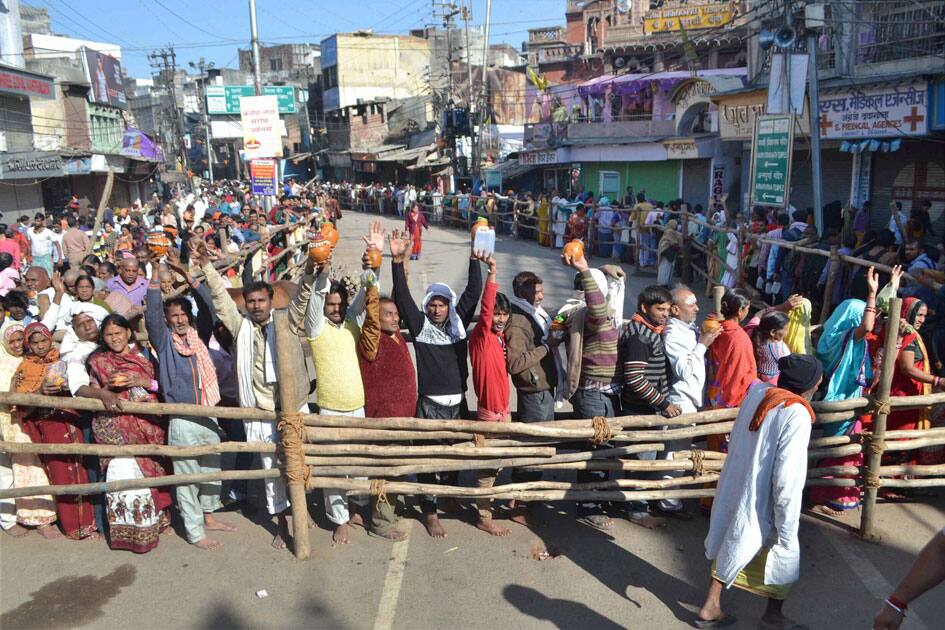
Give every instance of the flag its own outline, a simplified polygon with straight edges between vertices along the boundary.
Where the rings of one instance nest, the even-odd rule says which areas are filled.
[[[532,68],[527,66],[526,68],[526,72],[529,79],[538,89],[543,91],[547,89],[550,85],[548,80],[535,72]]]

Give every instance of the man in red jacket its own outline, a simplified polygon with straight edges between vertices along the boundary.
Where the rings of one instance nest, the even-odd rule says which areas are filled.
[[[365,300],[365,316],[357,346],[359,363],[365,395],[365,416],[371,418],[414,417],[417,405],[417,385],[414,367],[406,341],[400,333],[399,312],[393,300],[380,297],[376,280],[380,270],[370,268],[370,257],[365,253],[361,261],[366,270],[361,278],[366,287]],[[396,541],[404,539],[407,535],[394,527],[398,520],[394,506],[400,499],[393,495],[387,495],[388,501],[376,500],[371,511],[371,533]],[[383,230],[378,221],[371,225],[370,247],[380,250],[383,245]]]
[[[488,266],[488,274],[481,302],[479,321],[470,336],[469,349],[474,389],[477,395],[478,420],[488,422],[509,422],[511,418],[509,377],[506,368],[506,351],[504,330],[511,314],[511,304],[506,296],[498,292],[496,277],[497,264],[492,256],[483,259]],[[476,499],[479,516],[477,527],[495,536],[509,535],[509,530],[494,523],[492,516],[492,499]],[[482,470],[477,472],[478,486],[484,488],[491,488],[494,484],[498,470]]]

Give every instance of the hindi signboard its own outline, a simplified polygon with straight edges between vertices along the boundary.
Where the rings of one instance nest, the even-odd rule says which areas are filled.
[[[667,8],[663,8],[648,12],[644,18],[644,32],[647,34],[665,32],[678,32],[684,30],[694,30],[720,27],[731,22],[734,17],[735,11],[734,2],[716,2],[697,5],[678,6]]]
[[[276,162],[272,159],[252,159],[250,162],[250,172],[252,184],[252,190],[253,194],[272,196],[276,195]]]
[[[240,98],[254,96],[254,86],[207,86],[206,93],[207,114],[212,115],[237,115],[241,113],[240,104]],[[275,95],[278,99],[279,114],[296,114],[295,88],[291,86],[263,86],[263,95]]]
[[[753,136],[750,185],[752,205],[786,208],[789,202],[791,168],[794,133],[794,115],[766,115],[757,117]]]
[[[272,95],[260,96],[241,97],[241,120],[243,131],[243,142],[246,159],[282,157],[283,151],[281,141],[277,97]]]
[[[847,89],[841,92],[820,94],[818,118],[821,137],[825,139],[842,139],[923,136],[928,134],[928,82],[916,81],[905,85],[884,85],[871,87]]]

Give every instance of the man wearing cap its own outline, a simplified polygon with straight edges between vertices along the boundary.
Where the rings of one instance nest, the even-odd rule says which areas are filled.
[[[706,556],[712,561],[712,584],[694,625],[701,628],[734,624],[734,617],[723,612],[720,603],[722,588],[734,586],[767,598],[767,608],[761,619],[761,628],[780,628],[793,626],[782,614],[782,606],[792,583],[798,579],[800,564],[798,527],[807,468],[807,451],[814,414],[808,402],[819,387],[823,374],[820,362],[813,356],[792,354],[779,359],[779,387],[758,382],[749,389],[734,424],[728,453],[718,484],[710,522],[710,530],[705,542]]]

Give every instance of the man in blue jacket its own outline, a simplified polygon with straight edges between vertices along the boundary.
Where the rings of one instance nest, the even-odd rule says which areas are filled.
[[[190,300],[180,295],[163,301],[160,286],[161,266],[155,263],[146,296],[147,308],[145,318],[150,343],[156,352],[159,363],[159,383],[166,402],[216,406],[220,401],[220,392],[215,369],[207,348],[208,334],[198,334]],[[214,549],[223,545],[205,534],[207,530],[236,531],[233,527],[216,520],[211,513],[221,508],[221,483],[217,481],[176,486],[176,498],[188,541],[200,549]],[[167,444],[177,446],[194,446],[216,444],[221,441],[221,431],[216,419],[211,417],[170,417]],[[206,288],[195,282],[179,263],[179,259],[172,254],[168,258],[168,268],[184,276],[195,295],[199,321],[210,322],[214,316],[210,295]],[[173,463],[175,475],[220,472],[220,454],[191,458],[174,458]]]

